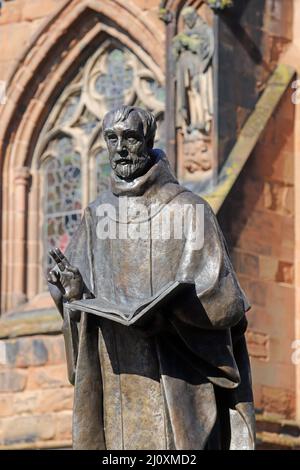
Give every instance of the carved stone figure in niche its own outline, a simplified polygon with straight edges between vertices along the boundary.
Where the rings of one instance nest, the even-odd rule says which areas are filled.
[[[209,154],[209,147],[213,114],[213,92],[212,69],[212,58],[214,50],[214,43],[213,32],[206,22],[201,18],[193,7],[185,7],[181,14],[184,25],[183,31],[176,36],[173,41],[173,51],[176,67],[176,125],[183,130],[185,142],[192,142],[194,147],[197,140],[198,142],[199,150],[197,158],[192,158],[190,162],[186,162],[186,166],[191,173],[199,169],[199,158],[202,162],[200,166],[204,172],[211,168],[211,158]],[[186,155],[188,159],[190,155]]]
[[[48,277],[50,291],[63,318],[69,377],[75,388],[73,418],[73,445],[75,449],[250,449],[254,447],[253,409],[249,360],[244,335],[247,324],[245,314],[249,307],[246,297],[239,285],[229,258],[224,239],[212,210],[205,201],[180,185],[172,173],[164,151],[153,149],[156,127],[154,115],[140,108],[124,106],[110,112],[104,117],[103,128],[112,170],[110,189],[100,193],[97,199],[87,207],[79,229],[73,237],[64,256],[58,248],[49,252],[57,264]],[[179,237],[176,231],[181,226],[184,230]],[[203,232],[198,242],[193,236]]]
[[[210,133],[213,112],[212,83],[212,74],[211,61],[214,49],[214,44],[213,33],[211,29],[207,24],[197,13],[195,9],[191,7],[183,8],[182,16],[184,23],[184,30],[174,38],[174,52],[177,63],[176,79],[177,85],[177,125],[181,127],[186,127],[189,132],[195,129],[199,130],[206,135]]]

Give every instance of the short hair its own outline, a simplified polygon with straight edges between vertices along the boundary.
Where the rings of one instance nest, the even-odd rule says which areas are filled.
[[[135,113],[138,115],[143,127],[144,136],[148,147],[153,149],[155,135],[157,127],[156,122],[154,115],[150,112],[141,108],[132,106],[126,106],[124,105],[120,107],[109,112],[105,114],[102,127],[104,132],[107,127],[111,126],[116,123],[124,121],[128,118],[131,113]]]

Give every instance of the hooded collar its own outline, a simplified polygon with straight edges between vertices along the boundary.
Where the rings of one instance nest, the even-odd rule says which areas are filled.
[[[126,197],[128,215],[128,219],[127,223],[133,222],[137,219],[141,220],[136,213],[136,205],[141,204],[149,210],[149,219],[161,211],[163,207],[167,204],[179,194],[187,190],[180,185],[175,177],[172,173],[169,163],[164,152],[158,149],[153,149],[151,152],[155,159],[154,163],[148,171],[143,175],[131,181],[124,181],[112,172],[111,177],[111,188],[112,202],[116,208],[116,220],[120,221],[119,207],[120,199]]]
[[[163,186],[168,183],[178,184],[178,182],[173,174],[172,174],[169,163],[164,152],[158,149],[152,149],[151,153],[155,160],[153,165],[151,167],[144,175],[138,177],[131,181],[126,181],[120,178],[113,172],[111,174],[111,190],[115,196],[125,196],[129,197],[136,196],[146,196],[151,197]]]

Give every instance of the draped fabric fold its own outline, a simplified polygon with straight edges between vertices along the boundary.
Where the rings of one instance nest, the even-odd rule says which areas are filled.
[[[196,288],[183,298],[175,300],[158,313],[159,323],[145,331],[133,326],[128,327],[103,319],[82,314],[80,323],[76,323],[77,337],[70,330],[72,319],[65,323],[64,330],[69,367],[69,376],[75,378],[74,419],[74,449],[185,449],[234,448],[253,449],[255,436],[253,404],[250,369],[244,334],[247,323],[245,315],[250,306],[237,280],[229,258],[226,245],[214,214],[204,200],[180,186],[170,171],[164,154],[154,151],[156,162],[150,170],[132,184],[112,179],[112,189],[101,194],[86,210],[80,226],[69,246],[66,254],[72,264],[78,267],[84,279],[86,291],[115,303],[130,305],[137,301],[143,301],[173,280],[193,281]],[[99,238],[97,234],[98,214],[97,208],[102,204],[107,204],[116,209],[114,215],[118,228],[120,224],[119,203],[124,197],[128,198],[131,212],[142,203],[146,208],[162,206],[142,222],[151,228],[166,211],[174,218],[184,212],[187,206],[193,209],[198,205],[203,208],[204,237],[202,246],[195,249],[187,230],[182,238],[176,238],[172,232],[169,239],[163,240],[153,237],[149,239]],[[49,286],[59,309],[63,315],[62,300],[55,287]],[[135,218],[126,222],[129,226],[136,224]],[[191,220],[190,231],[197,222]]]

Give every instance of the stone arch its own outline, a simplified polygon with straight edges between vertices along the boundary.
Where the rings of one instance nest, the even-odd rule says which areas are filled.
[[[132,1],[112,0],[67,0],[64,4],[36,34],[28,48],[24,51],[10,77],[7,93],[7,102],[2,111],[0,139],[1,148],[0,165],[3,185],[2,202],[2,262],[4,274],[1,291],[7,293],[2,299],[2,310],[10,309],[32,297],[38,292],[37,286],[38,266],[36,230],[38,223],[38,187],[31,183],[33,176],[30,166],[34,147],[43,124],[54,102],[80,62],[91,54],[104,37],[113,37],[136,54],[155,75],[160,83],[164,83],[164,52],[161,46],[164,40],[163,27],[160,32],[156,23],[142,15],[142,11]]]

